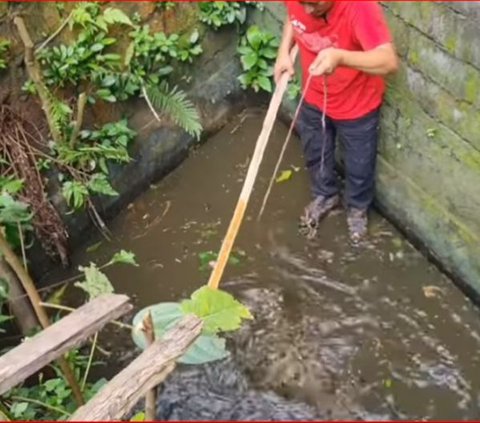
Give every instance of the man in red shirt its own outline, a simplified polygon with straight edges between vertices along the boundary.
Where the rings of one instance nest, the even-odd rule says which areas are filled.
[[[307,167],[310,175],[314,199],[306,208],[301,223],[312,228],[333,209],[340,205],[339,190],[335,173],[335,143],[337,135],[342,140],[345,154],[345,202],[349,232],[352,240],[357,243],[367,232],[367,212],[373,200],[379,113],[385,89],[384,76],[397,70],[398,62],[391,36],[380,5],[372,1],[319,1],[315,2],[295,1],[285,1],[288,13],[285,23],[274,72],[276,82],[284,71],[293,76],[294,70],[289,53],[294,43],[298,44],[303,75],[303,89],[305,89],[308,77],[312,76],[299,117],[297,128],[301,138]],[[323,130],[323,111],[325,111],[325,130]]]

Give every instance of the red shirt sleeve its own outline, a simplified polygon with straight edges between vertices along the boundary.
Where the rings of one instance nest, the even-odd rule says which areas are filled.
[[[376,1],[357,1],[352,3],[355,4],[355,10],[352,21],[354,35],[360,46],[365,51],[373,49],[383,44],[392,42],[392,37],[381,6]]]

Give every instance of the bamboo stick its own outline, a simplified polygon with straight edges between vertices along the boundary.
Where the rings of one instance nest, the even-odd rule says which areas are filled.
[[[215,266],[208,282],[208,286],[213,289],[217,289],[225,268],[247,208],[248,203],[269,138],[284,94],[288,86],[289,75],[285,72],[276,86],[275,90],[272,97],[264,120],[262,129],[257,140],[256,145],[242,189],[235,210],[225,237],[222,244]],[[295,45],[291,52],[292,61],[294,62],[299,48]]]

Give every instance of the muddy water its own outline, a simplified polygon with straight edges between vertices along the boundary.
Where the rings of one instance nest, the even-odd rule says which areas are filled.
[[[262,168],[262,172],[236,244],[238,263],[228,266],[221,287],[232,292],[252,308],[257,320],[242,329],[230,342],[234,357],[255,388],[275,391],[287,397],[303,401],[329,411],[332,417],[443,419],[478,418],[480,375],[480,317],[478,311],[451,283],[380,216],[372,215],[370,243],[359,250],[348,244],[344,213],[340,212],[322,222],[317,239],[307,240],[297,232],[297,218],[309,198],[308,186],[297,139],[290,143],[282,169],[293,169],[292,179],[275,185],[263,219],[258,223],[255,218],[287,129],[280,123],[274,130]],[[263,110],[248,110],[197,151],[175,171],[143,195],[111,224],[112,242],[104,242],[91,253],[82,248],[74,259],[77,264],[107,261],[113,252],[121,248],[134,251],[141,267],[117,267],[107,271],[117,290],[129,294],[138,307],[164,301],[176,301],[187,296],[208,279],[209,271],[200,268],[199,253],[218,250],[235,205],[263,117]],[[113,358],[118,366],[136,354],[127,336],[118,334],[103,346],[118,352]],[[58,275],[49,275],[49,279],[59,279]],[[94,245],[99,239],[92,239],[89,245]]]

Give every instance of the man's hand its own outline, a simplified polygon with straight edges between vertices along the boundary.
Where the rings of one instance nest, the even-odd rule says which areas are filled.
[[[289,53],[285,52],[279,52],[274,68],[274,80],[277,85],[282,75],[284,72],[287,72],[291,78],[295,73],[293,64],[291,59]]]
[[[309,69],[310,74],[314,76],[328,75],[334,72],[337,67],[341,64],[343,55],[343,50],[338,49],[334,48],[327,48],[319,52],[316,58],[312,63]]]

